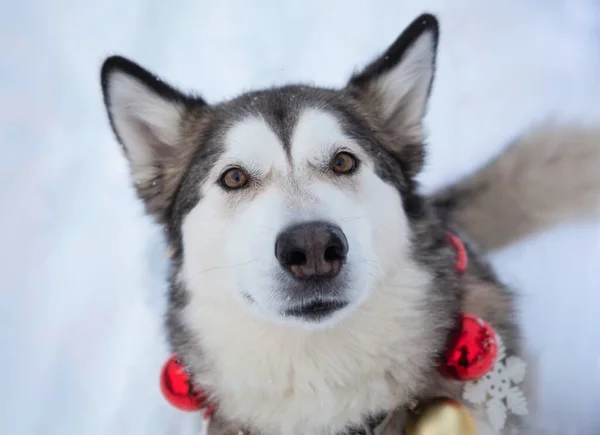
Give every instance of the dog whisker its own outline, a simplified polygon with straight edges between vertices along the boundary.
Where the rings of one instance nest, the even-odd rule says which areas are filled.
[[[246,265],[256,261],[256,259],[252,259],[245,262],[240,263],[232,265],[220,266],[218,266],[206,269],[199,271],[198,275],[200,275],[213,271],[227,269],[232,269]]]
[[[349,217],[341,219],[342,222],[347,223],[345,222],[350,222],[369,218],[366,216],[356,216],[354,217]]]

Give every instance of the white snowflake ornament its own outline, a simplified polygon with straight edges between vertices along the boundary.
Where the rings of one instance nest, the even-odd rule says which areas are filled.
[[[464,387],[463,398],[474,405],[485,405],[487,417],[492,427],[497,431],[502,431],[509,413],[521,416],[528,414],[527,400],[519,385],[525,379],[526,364],[523,360],[515,356],[506,357],[506,351],[499,336],[497,336],[498,354],[492,370],[478,380],[467,382]]]

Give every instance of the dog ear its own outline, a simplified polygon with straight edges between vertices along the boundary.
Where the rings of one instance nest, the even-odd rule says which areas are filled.
[[[101,79],[104,101],[112,128],[128,159],[130,170],[138,196],[144,201],[147,212],[155,217],[159,222],[164,223],[166,219],[166,214],[182,175],[186,158],[190,158],[192,149],[182,138],[183,124],[189,112],[207,105],[201,99],[189,97],[164,82],[137,64],[119,56],[113,56],[106,59],[101,69]]]
[[[357,98],[366,109],[375,116],[381,127],[392,136],[387,146],[399,159],[410,176],[416,175],[423,167],[424,155],[422,120],[425,114],[434,76],[438,38],[438,21],[433,15],[423,14],[412,22],[388,49],[361,72],[352,76],[348,85],[349,92]]]

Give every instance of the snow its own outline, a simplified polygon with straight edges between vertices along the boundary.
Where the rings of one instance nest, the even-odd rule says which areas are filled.
[[[109,130],[100,96],[99,67],[106,54],[126,54],[184,89],[197,89],[211,102],[252,88],[296,80],[339,86],[350,73],[388,45],[414,16],[426,10],[440,15],[442,30],[438,74],[427,122],[430,133],[430,162],[422,181],[430,190],[475,168],[531,123],[549,117],[600,122],[600,14],[596,0],[411,1],[377,2],[366,0],[281,2],[271,1],[81,1],[24,0],[5,3],[0,18],[0,96],[0,199],[0,233],[3,286],[0,296],[0,373],[4,374],[0,407],[0,433],[9,435],[197,434],[196,416],[175,411],[164,404],[157,387],[157,374],[167,354],[161,326],[165,292],[163,244],[156,227],[144,216],[129,184],[124,160]],[[540,379],[541,391],[537,412],[541,434],[600,434],[600,322],[596,319],[600,310],[600,222],[572,222],[522,242],[492,256],[502,277],[521,292],[521,316],[539,366],[534,372]]]

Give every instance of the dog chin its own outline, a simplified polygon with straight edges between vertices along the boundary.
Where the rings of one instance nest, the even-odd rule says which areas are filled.
[[[331,329],[340,323],[350,315],[356,308],[358,301],[352,301],[347,299],[323,300],[316,299],[299,304],[283,304],[276,310],[263,311],[263,317],[267,317],[269,321],[278,324],[311,331],[327,329]]]
[[[314,299],[314,300],[299,304],[287,306],[280,311],[280,315],[286,323],[293,324],[306,328],[311,329],[331,328],[342,320],[352,311],[350,301],[345,299],[329,300],[324,300]]]
[[[350,315],[354,310],[355,306],[348,304],[344,304],[343,307],[324,313],[304,315],[279,315],[281,323],[310,331],[316,331],[334,328]]]

